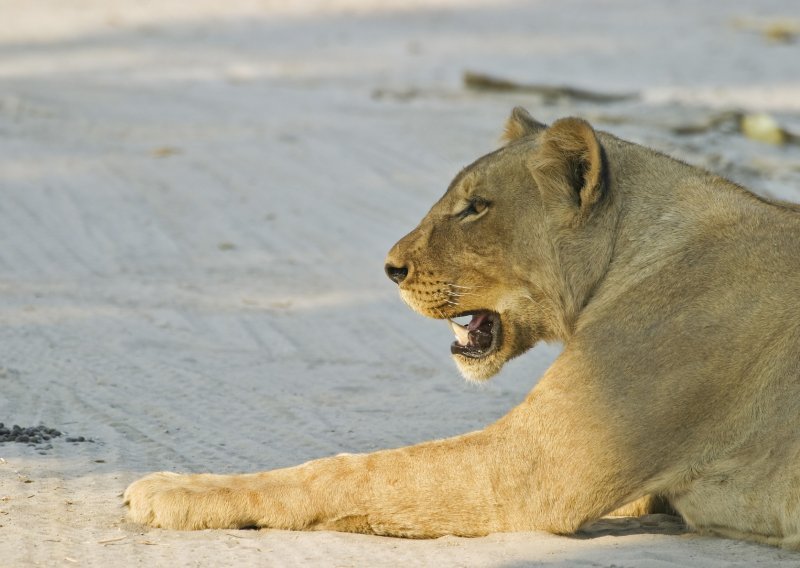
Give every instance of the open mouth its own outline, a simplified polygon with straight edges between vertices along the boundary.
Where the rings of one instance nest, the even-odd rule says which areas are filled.
[[[466,324],[459,323],[453,319],[448,320],[457,340],[451,344],[451,354],[477,359],[485,357],[497,349],[500,343],[501,323],[498,315],[489,311],[480,311],[464,315],[472,317]]]

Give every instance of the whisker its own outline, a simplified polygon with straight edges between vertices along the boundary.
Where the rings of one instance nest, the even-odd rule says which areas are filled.
[[[458,285],[450,283],[447,283],[447,285],[454,288],[471,289],[483,288],[483,286],[469,285],[471,286]]]
[[[447,319],[442,310],[445,306],[445,304],[439,304],[441,305],[429,306],[428,309],[437,314],[440,319]]]

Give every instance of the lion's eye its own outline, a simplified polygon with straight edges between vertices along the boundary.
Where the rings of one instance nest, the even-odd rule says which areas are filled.
[[[469,201],[467,207],[461,211],[458,215],[458,219],[466,219],[466,218],[480,215],[487,210],[489,205],[487,201],[480,199],[476,198]]]

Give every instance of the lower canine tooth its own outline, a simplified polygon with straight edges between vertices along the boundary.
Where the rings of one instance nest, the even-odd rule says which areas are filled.
[[[469,344],[469,333],[467,329],[462,326],[451,320],[449,322],[457,340],[460,345],[465,346]]]

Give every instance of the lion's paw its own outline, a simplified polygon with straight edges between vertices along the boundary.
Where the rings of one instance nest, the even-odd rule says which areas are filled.
[[[212,528],[232,528],[278,526],[285,525],[275,515],[268,486],[262,482],[260,475],[179,474],[167,472],[152,473],[132,483],[124,492],[124,502],[129,508],[129,519],[135,522],[161,528],[188,530]]]
[[[151,474],[131,484],[124,493],[124,502],[129,508],[129,518],[135,522],[155,527],[182,530],[192,530],[208,528],[238,528],[257,524],[250,509],[247,493],[236,485],[236,476],[221,476],[206,474],[196,474],[184,475],[168,472],[161,472]]]
[[[179,529],[192,527],[186,526],[189,516],[187,508],[191,503],[190,497],[187,490],[190,485],[186,476],[170,472],[160,472],[151,474],[132,483],[124,492],[124,502],[129,508],[128,516],[131,521],[155,527]]]

